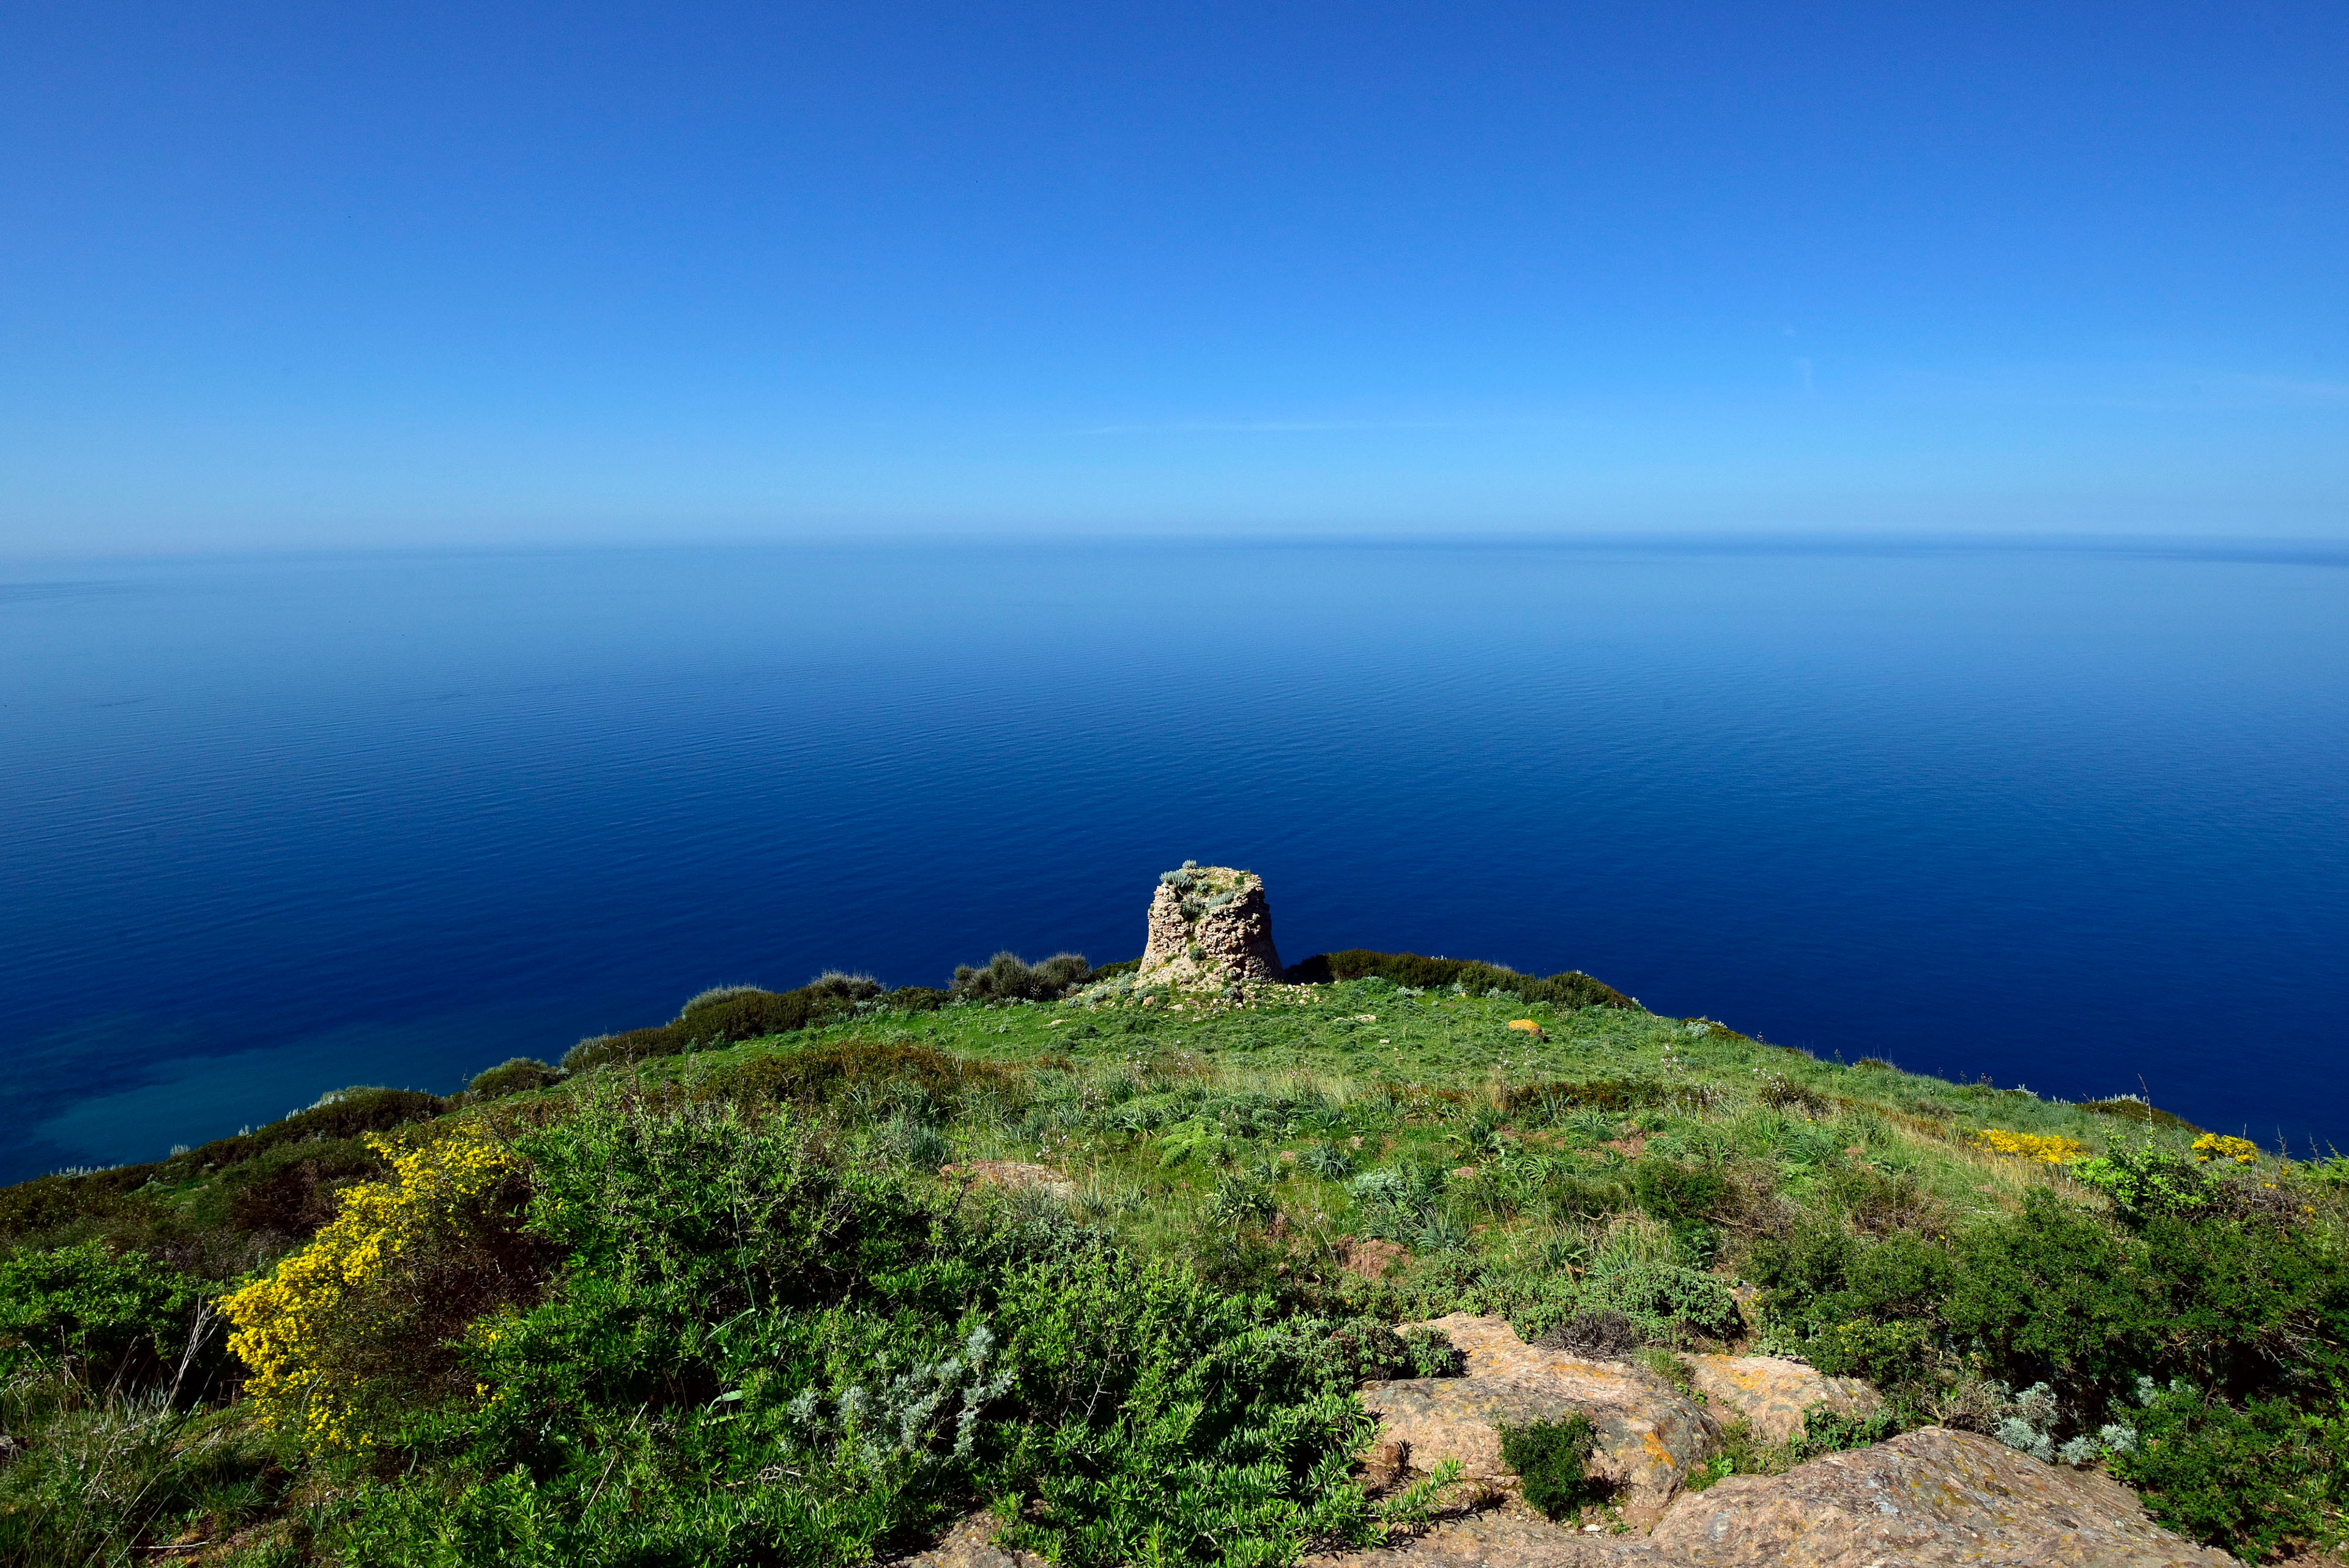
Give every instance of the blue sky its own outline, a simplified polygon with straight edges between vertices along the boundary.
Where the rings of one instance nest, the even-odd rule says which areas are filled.
[[[2074,5],[16,5],[0,25],[0,551],[696,539],[955,530],[1207,532],[1841,529],[2349,535],[2349,7],[2324,4]]]

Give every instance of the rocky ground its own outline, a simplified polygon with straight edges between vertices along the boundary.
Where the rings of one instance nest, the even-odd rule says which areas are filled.
[[[1987,1568],[2226,1568],[2237,1560],[2158,1527],[2128,1490],[2099,1472],[2046,1464],[1975,1433],[1928,1427],[1868,1448],[1816,1458],[1778,1475],[1735,1475],[1692,1490],[1733,1426],[1775,1442],[1795,1435],[1813,1408],[1865,1416],[1880,1402],[1869,1386],[1770,1356],[1690,1355],[1687,1387],[1630,1361],[1589,1360],[1525,1343],[1505,1320],[1456,1314],[1423,1325],[1442,1330],[1467,1357],[1464,1375],[1371,1383],[1362,1399],[1381,1423],[1364,1477],[1391,1494],[1454,1461],[1459,1472],[1434,1520],[1371,1548],[1309,1556],[1303,1568],[1864,1568],[1941,1564]],[[1590,1468],[1613,1488],[1613,1504],[1581,1521],[1556,1522],[1526,1507],[1502,1453],[1500,1428],[1578,1414],[1591,1417],[1599,1431]],[[993,1520],[976,1515],[905,1568],[1046,1568],[1041,1560],[993,1544]]]

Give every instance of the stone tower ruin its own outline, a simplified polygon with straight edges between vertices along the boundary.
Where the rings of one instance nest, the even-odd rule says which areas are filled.
[[[1148,912],[1148,938],[1137,979],[1183,983],[1279,981],[1283,970],[1273,941],[1262,879],[1250,871],[1186,862],[1182,868],[1164,874]]]

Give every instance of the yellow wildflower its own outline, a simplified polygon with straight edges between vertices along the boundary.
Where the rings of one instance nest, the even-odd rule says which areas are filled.
[[[2258,1159],[2258,1147],[2246,1139],[2213,1134],[2205,1134],[2195,1140],[2190,1147],[2199,1161],[2207,1162],[2220,1158],[2228,1159],[2241,1165],[2251,1165]]]
[[[1997,1129],[1982,1129],[1973,1136],[1978,1146],[1992,1152],[2058,1165],[2078,1159],[2085,1154],[2085,1147],[2075,1140],[2062,1136],[2021,1134]]]
[[[392,1141],[370,1134],[367,1143],[393,1162],[392,1180],[360,1184],[343,1193],[336,1215],[307,1245],[282,1259],[270,1274],[223,1298],[221,1307],[233,1327],[228,1346],[248,1368],[246,1389],[265,1426],[297,1430],[313,1448],[337,1448],[371,1443],[370,1435],[354,1428],[365,1378],[336,1347],[365,1336],[380,1311],[378,1288],[399,1271],[400,1262],[519,1168],[517,1158],[478,1126],[465,1126],[446,1138],[403,1153]]]

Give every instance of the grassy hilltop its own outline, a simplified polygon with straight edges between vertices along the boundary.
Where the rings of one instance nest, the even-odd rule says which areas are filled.
[[[1892,1415],[1871,1428],[1826,1422],[1785,1449],[1741,1441],[1699,1483],[1935,1421],[1990,1431],[2053,1462],[2106,1465],[2178,1530],[2257,1560],[2338,1544],[2349,1488],[2349,1161],[2296,1162],[2192,1128],[2135,1100],[2075,1106],[1770,1047],[1714,1022],[1657,1017],[1590,978],[1355,952],[1299,965],[1299,983],[1178,992],[1070,959],[961,971],[951,992],[828,977],[799,991],[706,992],[669,1023],[582,1043],[559,1067],[508,1063],[452,1098],[368,1088],[155,1165],[37,1179],[0,1192],[0,1562],[32,1563],[849,1563],[917,1551],[974,1509],[996,1508],[1018,1542],[1063,1563],[1282,1563],[1316,1542],[1364,1542],[1447,1501],[1430,1489],[1371,1496],[1355,1463],[1371,1430],[1353,1394],[1364,1378],[1441,1373],[1447,1347],[1394,1326],[1460,1310],[1508,1315],[1525,1335],[1674,1370],[1673,1352],[1727,1345],[1795,1356],[1884,1388]]]

